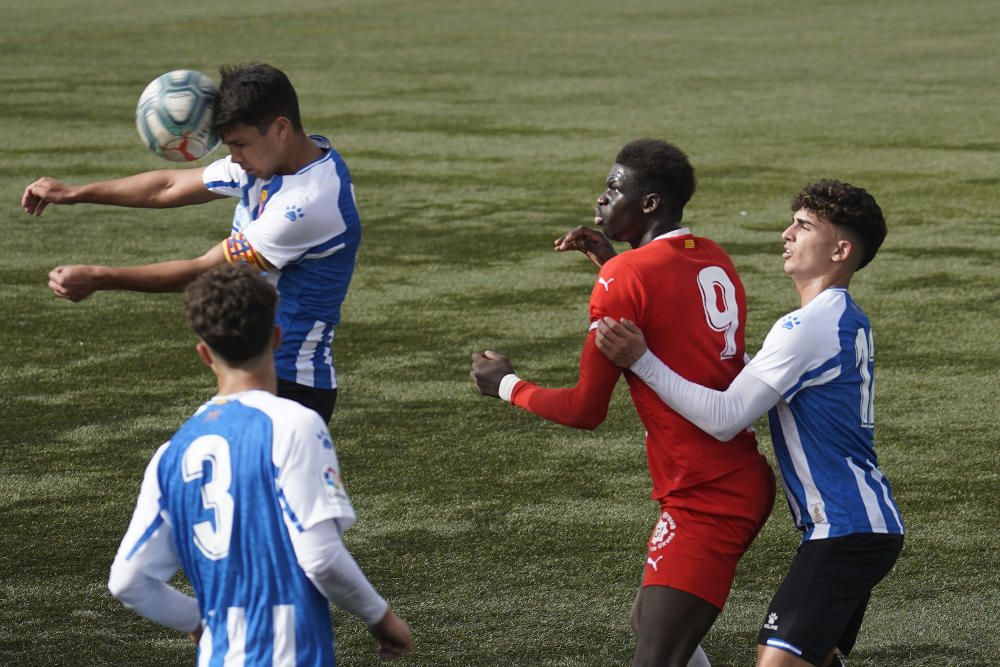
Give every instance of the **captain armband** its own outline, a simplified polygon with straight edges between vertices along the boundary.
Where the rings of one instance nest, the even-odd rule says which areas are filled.
[[[270,267],[265,259],[257,253],[242,232],[238,232],[226,239],[224,249],[226,261],[230,264],[244,263],[263,271],[267,271]]]

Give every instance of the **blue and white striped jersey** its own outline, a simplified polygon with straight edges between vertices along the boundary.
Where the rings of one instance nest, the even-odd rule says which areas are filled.
[[[337,387],[331,347],[333,335],[354,269],[361,236],[361,224],[347,165],[325,137],[311,134],[310,139],[324,150],[323,156],[291,175],[276,175],[266,181],[248,174],[227,156],[206,167],[203,173],[204,185],[213,193],[239,198],[232,224],[233,236],[239,235],[276,269],[268,272],[268,278],[280,294],[275,320],[282,330],[282,340],[275,356],[278,378],[323,390]]]
[[[316,413],[293,402],[262,391],[251,391],[227,397],[217,397],[203,406],[156,453],[147,468],[134,514],[117,556],[135,562],[148,576],[167,582],[181,566],[195,591],[204,629],[198,649],[198,666],[263,665],[335,665],[329,602],[309,580],[297,562],[289,532],[306,530],[319,522],[333,518],[342,532],[354,522],[355,514],[340,480],[337,456],[325,424]]]
[[[874,349],[870,322],[845,289],[834,288],[823,291],[806,306],[779,319],[768,334],[761,350],[744,370],[782,394],[782,399],[769,413],[770,428],[786,496],[797,526],[804,531],[803,540],[830,538],[856,533],[903,534],[903,525],[888,482],[879,469],[873,443],[874,423]]]

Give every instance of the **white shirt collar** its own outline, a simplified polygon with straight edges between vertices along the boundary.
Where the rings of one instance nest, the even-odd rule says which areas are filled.
[[[691,234],[690,230],[686,227],[682,227],[660,235],[651,240],[654,240],[652,241],[668,238],[683,236]]]

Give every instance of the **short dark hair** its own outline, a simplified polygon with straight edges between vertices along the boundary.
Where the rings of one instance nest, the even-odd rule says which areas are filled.
[[[263,353],[269,345],[273,331],[277,292],[256,271],[244,265],[223,265],[206,272],[194,280],[185,290],[187,321],[197,335],[229,365],[237,367]]]
[[[263,134],[276,118],[283,116],[288,118],[296,131],[303,131],[296,91],[285,74],[272,66],[260,63],[252,63],[238,66],[224,66],[220,68],[221,80],[213,117],[213,129],[220,136],[237,125],[242,124],[255,127]]]
[[[645,138],[632,141],[623,147],[616,158],[616,163],[630,169],[637,178],[638,183],[644,190],[644,194],[657,193],[663,198],[668,209],[679,221],[682,216],[684,207],[692,197],[696,187],[694,170],[686,154],[677,147],[662,140]]]
[[[862,253],[858,270],[867,265],[875,256],[887,233],[886,223],[882,212],[874,197],[865,190],[847,183],[831,179],[824,179],[803,188],[791,201],[792,212],[805,209],[829,223],[846,229],[860,242]]]

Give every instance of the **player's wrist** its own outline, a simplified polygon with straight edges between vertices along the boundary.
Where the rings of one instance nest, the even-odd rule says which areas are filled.
[[[655,357],[648,347],[647,347],[635,362],[633,362],[629,368],[630,370],[638,375],[643,376],[644,372],[651,368],[652,364],[654,363]]]
[[[515,373],[509,373],[502,378],[499,385],[498,392],[499,398],[507,402],[511,402],[513,390],[521,380]]]

